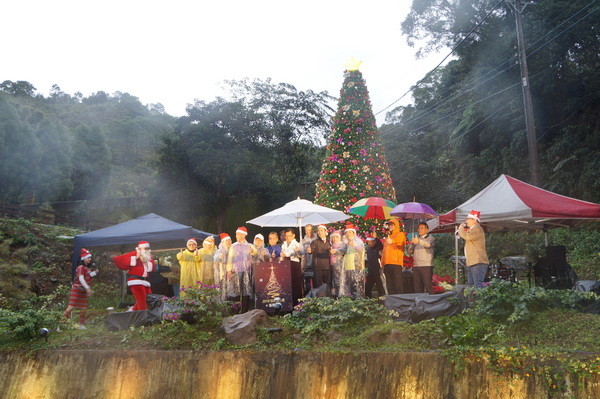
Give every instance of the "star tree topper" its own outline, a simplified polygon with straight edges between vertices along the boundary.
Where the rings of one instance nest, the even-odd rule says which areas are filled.
[[[362,61],[359,61],[357,60],[353,57],[351,57],[349,61],[346,64],[346,70],[350,71],[354,71],[359,70],[359,68],[362,63]]]

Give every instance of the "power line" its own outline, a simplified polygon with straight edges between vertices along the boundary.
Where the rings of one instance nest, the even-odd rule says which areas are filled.
[[[514,98],[510,101],[505,103],[504,105],[497,109],[491,114],[479,123],[468,130],[459,136],[456,137],[451,140],[438,149],[439,150],[444,148],[460,138],[464,137],[467,134],[479,126],[501,110],[502,110],[512,103],[517,98]],[[541,81],[541,75],[549,71],[552,68],[547,68],[547,69],[534,75],[533,77],[539,77],[540,79],[536,80],[537,81],[530,83],[533,85]]]
[[[517,82],[484,98],[468,104],[461,108],[455,111],[441,117],[431,122],[416,129],[410,131],[405,134],[410,135],[419,131],[425,127],[431,124],[439,121],[455,114],[463,111],[469,107],[480,103],[498,95],[499,94],[504,92],[521,84],[520,82]],[[534,78],[539,76],[551,70],[553,67],[549,67],[531,76]],[[514,101],[516,97],[513,97],[511,101]],[[494,110],[493,114],[497,113]],[[502,108],[507,105],[506,103]],[[387,134],[388,132],[384,132]]]
[[[387,106],[376,113],[375,112],[375,116],[388,109],[395,104],[420,85],[424,81],[438,68],[463,44],[466,40],[491,14],[504,0],[500,0],[488,13],[458,44],[454,46],[448,54],[431,70],[421,79],[414,85],[409,88],[402,96]]]
[[[466,88],[460,92],[454,94],[446,99],[439,100],[439,102],[433,104],[412,116],[402,123],[408,123],[427,115],[450,101],[470,92],[512,68],[516,65],[510,62],[517,57],[514,56],[509,59],[504,61],[491,70],[482,75],[480,79],[496,70],[504,64],[509,63],[510,65],[504,69],[490,77],[471,87]],[[596,2],[596,0],[594,0],[580,9],[564,21],[549,31],[526,48],[527,51],[544,38],[576,16],[578,14]],[[529,55],[533,54],[577,23],[582,19],[586,17],[595,10],[592,11],[576,22],[531,53]],[[567,12],[563,12],[556,20]],[[478,81],[476,80],[470,83],[475,83]]]
[[[430,107],[419,113],[410,117],[405,121],[401,122],[404,124],[427,115],[433,112],[443,105],[454,99],[466,94],[499,75],[514,67],[514,65],[511,65],[489,78],[472,87],[465,89],[461,92],[455,94],[444,100],[442,100],[435,106]],[[413,131],[409,132],[409,134],[447,117],[455,114],[465,109],[470,105],[476,104],[482,101],[492,97],[510,88],[520,84],[520,81],[487,97],[477,101],[455,111],[445,115]],[[582,20],[596,11],[598,8],[592,10],[544,43],[530,53],[530,55],[535,53],[547,45],[574,26]],[[531,48],[535,44],[562,25],[597,1],[595,0],[590,3],[579,10],[573,15],[530,45],[527,49]],[[402,128],[402,125],[381,134],[381,137],[387,136]],[[549,68],[541,72],[545,72],[552,68]]]

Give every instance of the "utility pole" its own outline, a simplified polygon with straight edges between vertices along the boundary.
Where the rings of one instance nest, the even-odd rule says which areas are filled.
[[[513,0],[513,2],[507,0],[507,4],[511,6],[515,12],[517,41],[523,96],[524,101],[525,121],[528,145],[528,154],[530,166],[530,173],[531,185],[540,186],[537,143],[533,110],[527,62],[525,50],[522,17],[522,13],[528,4],[521,6],[521,0]]]

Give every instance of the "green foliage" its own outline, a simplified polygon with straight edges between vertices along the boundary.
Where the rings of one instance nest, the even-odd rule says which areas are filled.
[[[596,294],[589,292],[581,292],[570,290],[562,290],[546,289],[536,286],[529,286],[523,283],[513,283],[501,281],[490,285],[484,289],[474,290],[472,294],[475,300],[473,308],[474,314],[480,317],[488,317],[498,323],[507,323],[512,324],[530,318],[537,312],[552,308],[569,309],[579,309],[587,302],[599,298]]]
[[[496,339],[498,332],[498,327],[488,317],[482,317],[471,310],[468,310],[458,315],[452,316],[445,316],[422,323],[428,333],[432,335],[437,335],[441,336],[440,343],[449,346],[479,346],[492,343]]]
[[[36,337],[41,327],[50,328],[56,326],[60,317],[60,313],[56,312],[52,312],[44,309],[26,309],[22,311],[13,311],[6,309],[0,309],[0,336],[2,340],[21,339],[31,339]]]
[[[300,331],[303,335],[311,336],[325,333],[329,331],[336,331],[354,333],[362,330],[367,326],[391,320],[391,313],[375,299],[358,299],[354,300],[347,297],[342,297],[336,300],[332,298],[310,298],[302,299],[291,314],[285,316],[282,320],[282,324]]]
[[[0,296],[4,297],[7,306],[15,306],[25,299],[33,295],[33,294],[29,289],[31,284],[28,278],[30,271],[24,264],[15,262],[7,263],[2,262],[0,265]]]
[[[159,178],[163,184],[153,201],[154,208],[165,209],[165,216],[190,218],[202,215],[218,231],[224,231],[227,215],[231,213],[235,204],[245,201],[257,204],[265,211],[276,205],[280,205],[283,199],[306,194],[308,184],[316,175],[321,152],[316,143],[327,130],[329,117],[327,103],[329,99],[327,93],[300,92],[290,85],[258,81],[229,82],[234,92],[234,100],[228,101],[220,98],[211,102],[198,101],[187,108],[188,115],[179,119],[174,132],[163,136],[155,165],[159,172]],[[190,208],[189,197],[197,198]],[[170,196],[164,196],[165,189],[170,192]]]
[[[418,45],[418,56],[446,46],[455,47],[454,59],[425,77],[412,92],[413,104],[396,108],[387,114],[386,123],[381,130],[399,201],[408,201],[415,197],[439,210],[449,210],[478,192],[502,173],[527,181],[529,177],[528,156],[522,105],[519,68],[514,49],[516,42],[514,12],[507,2],[488,0],[469,1],[413,0],[410,11],[401,26],[409,45]],[[600,172],[598,152],[600,145],[598,102],[600,96],[598,73],[596,27],[600,17],[593,3],[586,0],[546,0],[526,9],[523,13],[530,81],[534,106],[542,188],[589,201],[600,202]]]
[[[459,370],[464,370],[470,366],[484,361],[491,370],[500,375],[512,374],[518,375],[526,380],[531,377],[535,376],[545,383],[548,389],[549,397],[563,397],[571,379],[588,379],[596,377],[600,372],[600,357],[593,353],[575,353],[563,350],[557,351],[534,350],[524,346],[519,347],[511,346],[512,347],[483,348],[455,347],[442,352],[455,366]]]
[[[26,82],[5,81],[0,86],[0,179],[3,183],[0,187],[0,201],[10,203],[22,203],[28,198],[38,202],[80,199],[93,199],[106,196],[113,197],[118,196],[119,188],[107,185],[111,178],[123,184],[136,182],[138,175],[113,175],[112,167],[124,167],[128,169],[144,168],[153,154],[159,135],[171,129],[174,118],[155,110],[159,108],[155,103],[150,111],[137,98],[126,93],[115,92],[112,96],[102,92],[95,93],[86,98],[65,94],[56,84],[47,98],[40,95],[33,96],[35,88]],[[147,195],[152,184],[138,184],[144,188],[142,195]],[[143,173],[148,174],[147,164]]]
[[[230,315],[232,309],[230,303],[222,300],[220,291],[214,286],[208,286],[202,285],[197,288],[186,288],[182,293],[179,298],[171,298],[166,300],[167,304],[171,305],[174,309],[173,311],[165,314],[165,320],[179,320],[187,322],[189,324],[201,324],[205,326],[214,327],[218,326],[221,322],[223,318]]]
[[[537,312],[529,319],[507,326],[499,342],[506,346],[524,346],[535,348],[542,346],[546,348],[560,350],[565,349],[567,343],[570,350],[600,353],[600,341],[597,336],[600,328],[600,315],[584,313],[573,310],[551,309]]]

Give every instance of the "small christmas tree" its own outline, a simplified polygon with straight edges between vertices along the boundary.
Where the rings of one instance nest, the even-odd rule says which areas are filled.
[[[395,192],[389,172],[389,168],[374,117],[366,85],[361,73],[358,69],[360,62],[353,61],[347,66],[338,104],[338,108],[326,149],[326,155],[316,189],[315,203],[347,212],[350,206],[360,199],[367,197],[380,197],[396,202]],[[363,218],[356,216],[348,220],[356,224],[362,233],[381,226],[381,221]]]

